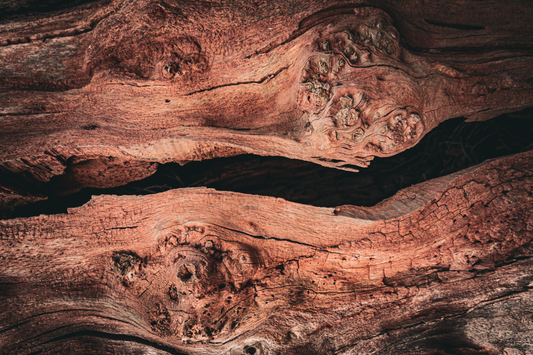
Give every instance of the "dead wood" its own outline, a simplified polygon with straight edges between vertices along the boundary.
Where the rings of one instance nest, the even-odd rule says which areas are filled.
[[[1,300],[0,337],[4,353],[54,353],[84,351],[139,353],[321,354],[332,353],[354,354],[367,353],[385,354],[526,353],[531,349],[531,308],[533,215],[533,154],[529,152],[485,163],[473,168],[408,188],[371,209],[354,207],[320,208],[291,203],[281,199],[201,189],[183,189],[147,196],[99,196],[83,207],[71,209],[68,214],[1,221]]]
[[[99,196],[66,214],[0,220],[0,354],[114,353],[199,354],[533,354],[532,284],[533,194],[533,152],[525,151],[415,185],[372,207],[345,205],[332,208],[315,207],[273,198],[196,187],[143,196]],[[389,157],[413,147],[439,124],[456,116],[480,121],[533,106],[533,7],[526,1],[487,1],[406,2],[401,0],[221,1],[131,0],[62,2],[58,0],[0,0],[0,213],[47,198],[45,190],[53,188],[56,195],[67,195],[86,187],[105,188],[143,179],[155,173],[158,164],[189,162],[248,153],[297,159],[353,172],[377,157]]]
[[[335,1],[177,2],[173,1],[95,1],[67,5],[51,1],[33,8],[30,2],[4,2],[0,28],[0,145],[3,209],[43,198],[11,183],[23,179],[26,185],[39,186],[63,174],[69,182],[64,193],[88,186],[113,187],[148,176],[155,170],[154,163],[184,162],[248,153],[289,157],[352,171],[367,164],[376,156],[392,156],[412,146],[443,120],[464,115],[478,121],[533,105],[531,6],[526,2],[495,1],[480,9],[477,3],[449,1],[444,4],[407,5],[402,1],[353,2]]]

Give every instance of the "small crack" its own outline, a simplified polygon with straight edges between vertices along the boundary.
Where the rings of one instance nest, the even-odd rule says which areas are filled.
[[[48,40],[53,39],[67,37],[72,37],[84,34],[94,29],[90,24],[87,28],[69,28],[61,31],[63,33],[56,34],[52,34],[51,32],[39,34],[41,35],[35,39],[29,39],[30,36],[11,38],[5,39],[3,43],[0,40],[0,47],[4,46],[5,47],[15,45],[28,43],[35,42],[39,43],[39,42],[43,43]]]
[[[243,303],[245,301],[249,299],[255,295],[249,295],[249,296],[242,299],[224,312],[213,324],[215,324],[217,323],[227,315],[230,311],[234,309],[239,305]]]
[[[524,286],[519,289],[515,290],[512,290],[508,292],[503,295],[490,299],[483,301],[482,301],[468,309],[460,314],[458,315],[465,315],[477,309],[493,303],[496,303],[503,300],[520,294],[526,292],[528,292],[533,288],[528,286]]]
[[[106,229],[103,230],[105,231],[112,230],[116,230],[131,229],[135,229],[139,227],[137,226],[127,226],[125,227],[114,227]]]
[[[259,80],[255,81],[240,82],[220,85],[211,87],[211,88],[204,89],[191,92],[183,96],[191,96],[200,93],[207,92],[226,87],[242,85],[253,84],[260,84],[265,83],[269,81],[275,77],[283,71],[289,68],[289,66],[285,66],[274,73],[265,76]]]
[[[279,241],[283,241],[287,242],[306,246],[312,248],[320,250],[322,250],[323,249],[317,246],[289,239],[273,237],[269,237],[253,235],[242,231],[216,224],[213,224],[213,225],[223,229],[242,234],[244,234],[252,238],[257,239],[261,239],[266,240],[270,239]]]
[[[108,7],[108,11],[102,15],[97,15],[97,17],[93,17],[89,22],[82,23],[75,27],[61,29],[59,33],[49,31],[47,32],[34,33],[33,36],[39,36],[34,39],[30,39],[31,34],[27,34],[26,36],[21,36],[14,38],[6,38],[0,41],[0,47],[28,43],[32,42],[43,43],[47,40],[52,39],[66,37],[73,37],[85,34],[95,29],[98,24],[109,17],[114,14],[124,6],[124,4],[118,4],[114,6]],[[87,9],[91,11],[98,13],[99,9]],[[71,15],[76,16],[76,11],[73,11]],[[68,22],[68,19],[64,20]]]
[[[84,329],[78,331],[61,335],[55,338],[48,340],[37,345],[40,346],[56,342],[59,342],[66,339],[75,339],[78,337],[93,337],[98,339],[101,341],[107,340],[123,342],[123,343],[130,342],[147,346],[161,351],[159,353],[163,352],[175,355],[186,355],[162,341],[157,341],[151,340],[135,335],[113,333],[100,330]],[[32,354],[37,354],[42,352],[42,349],[37,351],[30,353]],[[57,329],[72,327],[71,325],[59,328]]]
[[[155,87],[166,87],[166,85],[154,85],[150,84],[144,85],[131,83],[119,82],[109,82],[104,84],[109,85],[117,85],[134,87],[138,88]]]
[[[10,113],[0,114],[0,117],[19,116],[23,116],[40,115],[51,114],[68,113],[65,111],[52,111],[54,112],[49,112],[25,113]]]

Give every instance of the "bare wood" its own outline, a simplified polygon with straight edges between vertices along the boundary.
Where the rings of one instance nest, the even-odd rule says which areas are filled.
[[[533,351],[529,340],[533,329],[530,318],[532,273],[533,203],[533,153],[529,152],[485,163],[456,174],[410,187],[373,208],[344,206],[333,209],[299,205],[279,199],[202,189],[184,189],[148,196],[101,196],[67,214],[0,221],[1,293],[0,339],[4,353],[56,353],[93,348],[102,351],[208,354],[215,353],[244,354],[409,353],[525,353]]]
[[[7,178],[1,193],[4,205],[38,199],[8,181],[24,177],[27,184],[40,185],[73,169],[81,175],[98,176],[98,186],[114,186],[147,176],[154,171],[153,162],[184,162],[247,153],[284,156],[348,170],[367,165],[374,156],[390,156],[413,146],[430,130],[449,117],[467,116],[476,121],[532,105],[531,7],[524,3],[492,2],[490,13],[463,2],[443,5],[409,6],[400,1],[364,2],[259,2],[251,9],[248,3],[180,3],[168,0],[96,2],[49,16],[4,21],[0,26],[0,169]],[[123,172],[112,177],[104,172],[110,169]],[[448,13],[438,6],[449,6]],[[458,5],[463,11],[452,11]]]
[[[205,354],[421,354],[434,353],[533,354],[531,313],[533,210],[533,153],[528,152],[494,161],[406,189],[371,209],[354,206],[319,208],[295,204],[279,199],[202,189],[185,189],[149,196],[101,196],[67,214],[0,221],[0,354],[108,353]],[[53,182],[66,194],[83,187],[109,187],[144,178],[154,172],[158,163],[191,161],[248,153],[284,156],[351,171],[368,165],[374,156],[391,156],[411,147],[440,122],[461,115],[477,121],[533,105],[532,69],[533,9],[527,1],[449,1],[421,5],[401,0],[357,1],[223,1],[125,0],[84,2],[77,6],[43,1],[44,8],[24,9],[26,2],[0,1],[0,211],[46,198],[38,192]]]

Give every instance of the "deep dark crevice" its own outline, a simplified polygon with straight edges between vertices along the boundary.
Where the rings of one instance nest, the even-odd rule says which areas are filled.
[[[88,188],[68,196],[57,196],[50,194],[49,199],[19,208],[8,217],[22,217],[66,212],[67,208],[80,206],[88,201],[92,195],[108,194],[123,195],[140,195],[156,193],[176,188],[205,186],[219,190],[280,197],[290,201],[322,207],[332,207],[347,204],[363,206],[371,206],[393,195],[401,189],[427,180],[450,174],[490,159],[533,149],[533,107],[518,113],[507,114],[484,122],[466,122],[461,118],[446,121],[425,136],[415,147],[393,157],[375,159],[368,168],[360,168],[359,174],[320,166],[312,163],[277,157],[263,157],[247,155],[189,163],[183,166],[173,163],[161,165],[156,173],[148,178],[119,187],[107,189]]]
[[[11,0],[0,0],[0,23],[19,19],[26,19],[33,16],[38,17],[49,17],[51,13],[67,12],[72,11],[82,6],[101,5],[109,3],[109,0],[71,0],[67,1],[63,0]]]

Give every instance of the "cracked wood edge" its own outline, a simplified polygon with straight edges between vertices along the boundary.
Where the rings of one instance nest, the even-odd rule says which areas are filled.
[[[474,351],[493,354],[509,351],[533,351],[526,339],[533,329],[527,312],[531,304],[533,216],[533,152],[528,152],[487,162],[446,179],[420,184],[396,195],[377,209],[319,208],[290,203],[281,199],[202,189],[183,189],[147,196],[98,196],[82,207],[70,209],[68,214],[0,221],[2,306],[0,337],[4,353],[60,353],[69,348],[84,349],[94,341],[104,352],[113,347],[168,353],[206,354],[210,353],[307,354],[341,353],[418,354],[436,351],[447,354]],[[388,208],[395,210],[392,218],[382,211]],[[421,191],[424,202],[415,196]],[[508,325],[517,331],[510,335]]]

